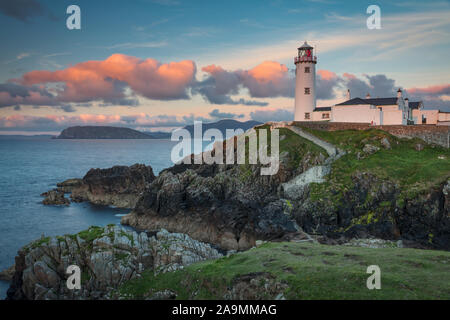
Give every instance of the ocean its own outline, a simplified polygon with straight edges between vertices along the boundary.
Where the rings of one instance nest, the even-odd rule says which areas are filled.
[[[112,223],[120,223],[121,216],[129,212],[127,210],[103,206],[95,206],[88,203],[71,203],[70,207],[56,206],[45,206],[41,204],[42,198],[40,194],[55,187],[57,183],[70,178],[82,178],[90,168],[107,168],[116,165],[131,165],[137,163],[151,165],[156,175],[163,169],[172,165],[170,158],[172,147],[178,143],[167,140],[61,140],[43,138],[16,137],[12,138],[0,137],[0,269],[4,270],[14,264],[14,258],[19,248],[42,235],[52,236],[78,232],[93,225],[102,226]],[[7,282],[0,281],[0,299],[6,298],[6,292],[9,286]]]

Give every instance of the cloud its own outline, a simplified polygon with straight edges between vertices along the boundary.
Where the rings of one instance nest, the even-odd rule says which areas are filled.
[[[272,121],[289,121],[293,119],[295,114],[291,111],[284,109],[274,109],[272,110],[257,110],[250,113],[250,116],[253,120],[265,123],[265,122]]]
[[[8,116],[0,116],[0,131],[59,131],[71,126],[102,125],[127,127],[142,130],[153,128],[168,128],[181,127],[192,124],[196,121],[210,122],[218,120],[215,118],[206,118],[197,116],[193,114],[182,116],[167,115],[165,114],[152,116],[144,113],[130,115],[121,115],[115,114],[111,115],[93,114],[66,115],[31,116],[20,114],[16,114]]]
[[[130,42],[126,43],[122,43],[106,47],[106,48],[111,50],[114,49],[124,49],[145,48],[160,48],[168,45],[166,44],[169,44],[165,41],[160,41],[158,42],[140,42],[132,43]]]
[[[351,97],[353,98],[357,97],[361,98],[365,98],[367,94],[370,94],[372,98],[379,97],[395,97],[398,88],[394,79],[389,78],[383,74],[379,74],[371,76],[369,75],[364,75],[362,79],[359,78],[355,75],[348,73],[344,73],[342,77],[339,78],[339,84],[342,89],[350,89]]]
[[[69,104],[70,105],[66,105],[60,106],[60,110],[61,109],[65,112],[72,113],[70,112],[75,112],[76,110],[73,106]]]
[[[411,94],[420,94],[430,96],[434,96],[449,95],[450,93],[450,84],[444,84],[446,85],[441,85],[431,86],[424,88],[411,88],[407,91]]]
[[[254,97],[276,97],[283,96],[294,97],[294,85],[291,77],[289,77],[289,69],[283,64],[272,61],[266,61],[247,71],[238,71],[239,74],[242,80],[242,85],[248,89],[251,96]]]
[[[243,118],[244,116],[244,114],[236,114],[232,113],[220,112],[218,109],[214,109],[213,111],[209,113],[209,116],[216,119],[228,119]]]
[[[23,53],[19,54],[16,58],[17,60],[21,60],[25,58],[30,56],[30,53]]]
[[[239,93],[241,89],[247,89],[251,98],[262,98],[286,96],[293,97],[294,91],[294,84],[293,80],[289,75],[289,70],[285,65],[272,61],[266,61],[248,70],[240,70],[228,71],[219,66],[213,65],[208,65],[201,70],[209,75],[204,80],[197,83],[193,90],[194,93],[199,93],[209,102],[215,104],[240,104],[254,106],[265,106],[269,103],[252,100],[247,100],[242,98],[236,101],[231,98],[231,95],[235,95]]]
[[[0,3],[0,12],[7,16],[11,17],[24,22],[27,22],[31,19],[38,16],[44,16],[46,15],[53,19],[54,18],[47,8],[42,5],[36,0],[16,0],[10,1],[6,0],[2,0]]]
[[[409,95],[411,101],[416,100],[422,100],[426,109],[433,109],[438,108],[443,111],[450,112],[450,97],[449,99],[450,91],[450,84],[444,84],[442,85],[438,85],[421,88],[414,87],[405,90],[405,94]]]
[[[5,83],[0,85],[0,108],[4,107],[22,105],[45,105],[52,106],[58,104],[54,97],[50,92],[43,88],[36,86],[24,86],[19,84],[13,83]]]
[[[336,97],[335,89],[339,87],[343,80],[333,72],[326,70],[318,70],[316,80],[316,99],[332,99]]]
[[[102,61],[88,61],[80,63],[62,70],[54,71],[33,71],[26,73],[19,79],[13,79],[5,84],[0,84],[0,106],[9,106],[18,104],[31,105],[54,105],[62,103],[81,103],[102,100],[106,103],[133,106],[138,104],[137,99],[130,99],[126,92],[129,87],[133,95],[137,94],[150,99],[161,100],[189,99],[188,91],[194,80],[196,72],[196,67],[193,61],[187,60],[178,62],[162,63],[150,58],[145,60],[130,56],[119,54],[115,54]]]
[[[238,100],[234,100],[229,96],[238,94],[240,89],[243,85],[244,80],[241,75],[241,71],[227,71],[219,66],[211,65],[202,68],[202,71],[210,75],[202,81],[196,83],[192,92],[200,94],[209,102],[213,104],[226,104],[235,105],[239,104],[253,106],[265,106],[269,103],[251,100],[247,100],[242,98]]]

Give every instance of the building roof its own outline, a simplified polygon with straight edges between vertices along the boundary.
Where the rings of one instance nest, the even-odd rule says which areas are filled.
[[[298,48],[299,49],[313,49],[313,47],[312,47],[305,41],[303,45]]]
[[[331,107],[317,107],[313,110],[314,112],[319,111],[331,111]]]
[[[411,109],[418,109],[420,105],[421,102],[409,102],[409,104],[408,104]]]
[[[357,97],[341,103],[335,105],[337,106],[352,105],[373,105],[377,106],[390,105],[397,105],[397,101],[398,99],[397,97],[381,98],[376,98],[362,99]],[[413,109],[418,108],[420,104],[420,102],[409,102],[409,107]]]
[[[397,103],[398,98],[396,97],[393,97],[389,98],[377,98],[365,99],[366,102],[372,105],[377,105],[375,106],[382,105],[396,105]]]
[[[342,105],[356,105],[365,104],[369,104],[371,103],[367,103],[364,99],[358,98],[354,98],[349,100],[348,100],[342,103],[336,104],[337,106]]]

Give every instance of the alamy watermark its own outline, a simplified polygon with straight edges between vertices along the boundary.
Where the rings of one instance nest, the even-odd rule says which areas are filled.
[[[66,13],[71,15],[67,18],[66,23],[66,25],[69,30],[80,30],[81,28],[81,10],[79,6],[77,5],[71,5],[67,7]]]
[[[71,265],[66,269],[66,274],[70,275],[66,281],[66,285],[69,290],[80,290],[81,288],[81,271],[79,266],[75,265]]]
[[[279,169],[279,130],[262,128],[257,130],[251,129],[245,132],[241,129],[226,129],[226,138],[225,142],[222,132],[218,129],[213,128],[207,130],[203,133],[201,121],[194,121],[194,137],[192,137],[191,132],[186,129],[178,129],[172,132],[171,140],[180,142],[172,148],[171,159],[173,163],[196,164],[247,164],[247,159],[249,164],[262,164],[260,175],[275,175]],[[205,149],[207,150],[203,152],[203,141],[211,142]],[[268,132],[270,132],[270,147],[268,143]]]
[[[379,266],[377,265],[371,265],[367,267],[367,269],[366,273],[371,274],[368,278],[366,282],[366,285],[369,290],[377,289],[381,289],[381,271]]]
[[[377,5],[369,5],[365,13],[370,14],[366,21],[367,28],[370,30],[377,29],[381,29],[381,10],[379,6]]]

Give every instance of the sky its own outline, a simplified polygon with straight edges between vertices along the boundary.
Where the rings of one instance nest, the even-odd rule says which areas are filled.
[[[360,1],[314,0],[297,1],[277,0],[238,1],[164,0],[95,1],[37,0],[0,0],[0,134],[54,134],[71,125],[107,125],[124,126],[145,131],[165,131],[200,120],[208,122],[229,118],[240,120],[272,121],[293,119],[294,93],[294,55],[305,40],[314,47],[317,58],[317,106],[329,106],[345,100],[345,92],[350,89],[352,97],[392,97],[399,87],[411,101],[423,101],[426,108],[450,111],[450,1]],[[69,5],[78,5],[81,11],[81,30],[69,30],[66,25]],[[381,29],[368,29],[366,21],[370,15],[366,11],[371,4],[379,5],[381,12]]]

